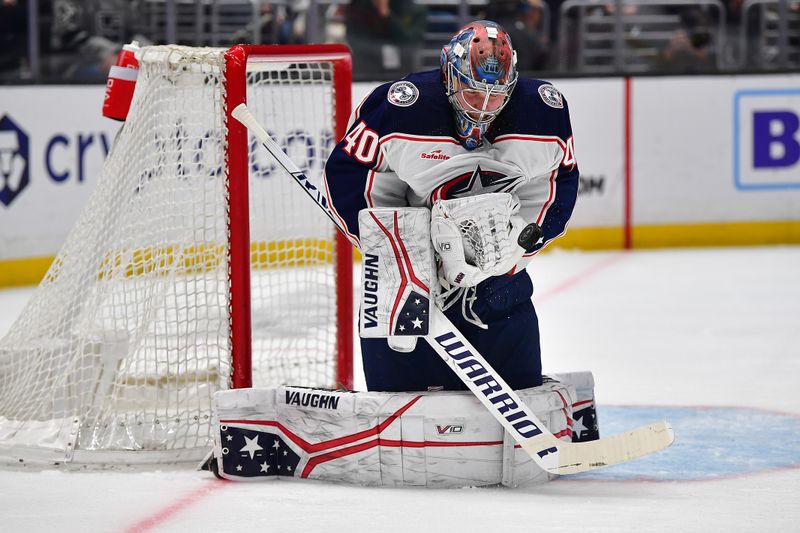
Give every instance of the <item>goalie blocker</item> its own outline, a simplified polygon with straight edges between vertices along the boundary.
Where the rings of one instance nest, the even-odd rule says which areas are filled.
[[[428,335],[429,331],[430,309],[434,284],[435,261],[430,236],[430,211],[426,208],[374,208],[362,210],[359,214],[362,258],[362,283],[359,329],[361,338],[387,338],[390,347],[399,352],[410,352],[416,347],[416,337]]]
[[[241,389],[217,392],[214,397],[215,469],[220,477],[232,480],[249,481],[283,478],[311,479],[371,486],[420,486],[449,488],[500,484],[511,487],[543,483],[555,477],[540,468],[515,442],[471,393],[456,391],[410,393],[348,392],[292,387],[280,387],[269,389]],[[573,405],[593,405],[591,373],[575,373],[568,376],[575,384],[548,379],[539,387],[518,391],[520,397],[555,436],[568,441],[573,438]]]

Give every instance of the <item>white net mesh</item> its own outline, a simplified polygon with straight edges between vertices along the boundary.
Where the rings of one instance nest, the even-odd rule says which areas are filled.
[[[265,150],[251,139],[251,240],[258,243],[252,262],[257,273],[252,279],[253,302],[253,346],[255,351],[273,354],[268,358],[254,358],[254,380],[266,376],[284,383],[333,383],[335,377],[326,355],[334,349],[331,340],[336,335],[328,313],[335,305],[335,295],[330,289],[331,223]],[[321,177],[325,161],[333,145],[333,94],[331,90],[331,65],[323,63],[295,64],[251,61],[248,67],[248,107],[298,166],[309,176]],[[272,303],[276,298],[285,303],[280,314],[275,314]],[[277,265],[294,267],[262,270],[264,265]],[[290,191],[293,202],[275,201],[287,197]]]
[[[106,459],[107,452],[135,451],[142,462],[197,459],[210,444],[210,410],[213,391],[228,388],[231,373],[230,306],[224,106],[224,50],[154,47],[143,50],[134,103],[91,198],[46,277],[6,337],[0,341],[0,460],[50,461]],[[336,303],[331,224],[266,154],[251,141],[250,182],[253,348],[254,386],[284,383],[312,386],[335,386]],[[248,62],[248,107],[308,173],[319,176],[332,141],[333,91],[331,65],[323,62],[282,64],[256,61]]]

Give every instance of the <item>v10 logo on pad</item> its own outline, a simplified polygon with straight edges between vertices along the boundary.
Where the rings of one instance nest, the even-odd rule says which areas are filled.
[[[773,90],[742,90],[734,94],[734,158],[733,165],[735,186],[740,189],[769,189],[800,188],[800,89],[777,89]]]
[[[20,193],[29,184],[29,169],[28,165],[29,155],[29,141],[28,136],[7,114],[0,118],[0,203],[8,207]]]

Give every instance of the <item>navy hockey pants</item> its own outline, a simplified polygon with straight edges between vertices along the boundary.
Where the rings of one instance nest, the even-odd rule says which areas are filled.
[[[531,299],[533,288],[529,275],[523,270],[520,274],[490,278],[477,286],[477,298],[473,305],[473,311],[489,328],[483,329],[465,320],[462,314],[461,302],[454,304],[445,314],[514,390],[542,385],[541,361],[538,320]],[[465,390],[466,387],[423,338],[419,339],[415,350],[409,353],[396,352],[389,347],[386,338],[361,339],[362,358],[368,391],[422,391],[440,387],[446,390]]]

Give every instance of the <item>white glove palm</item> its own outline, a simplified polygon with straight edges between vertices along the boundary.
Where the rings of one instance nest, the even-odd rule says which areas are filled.
[[[451,284],[462,287],[472,287],[492,276],[505,274],[513,268],[526,251],[516,243],[519,235],[525,226],[525,221],[517,215],[520,203],[508,193],[492,193],[467,198],[437,201],[432,208],[431,237],[435,250],[439,256],[443,277]]]

